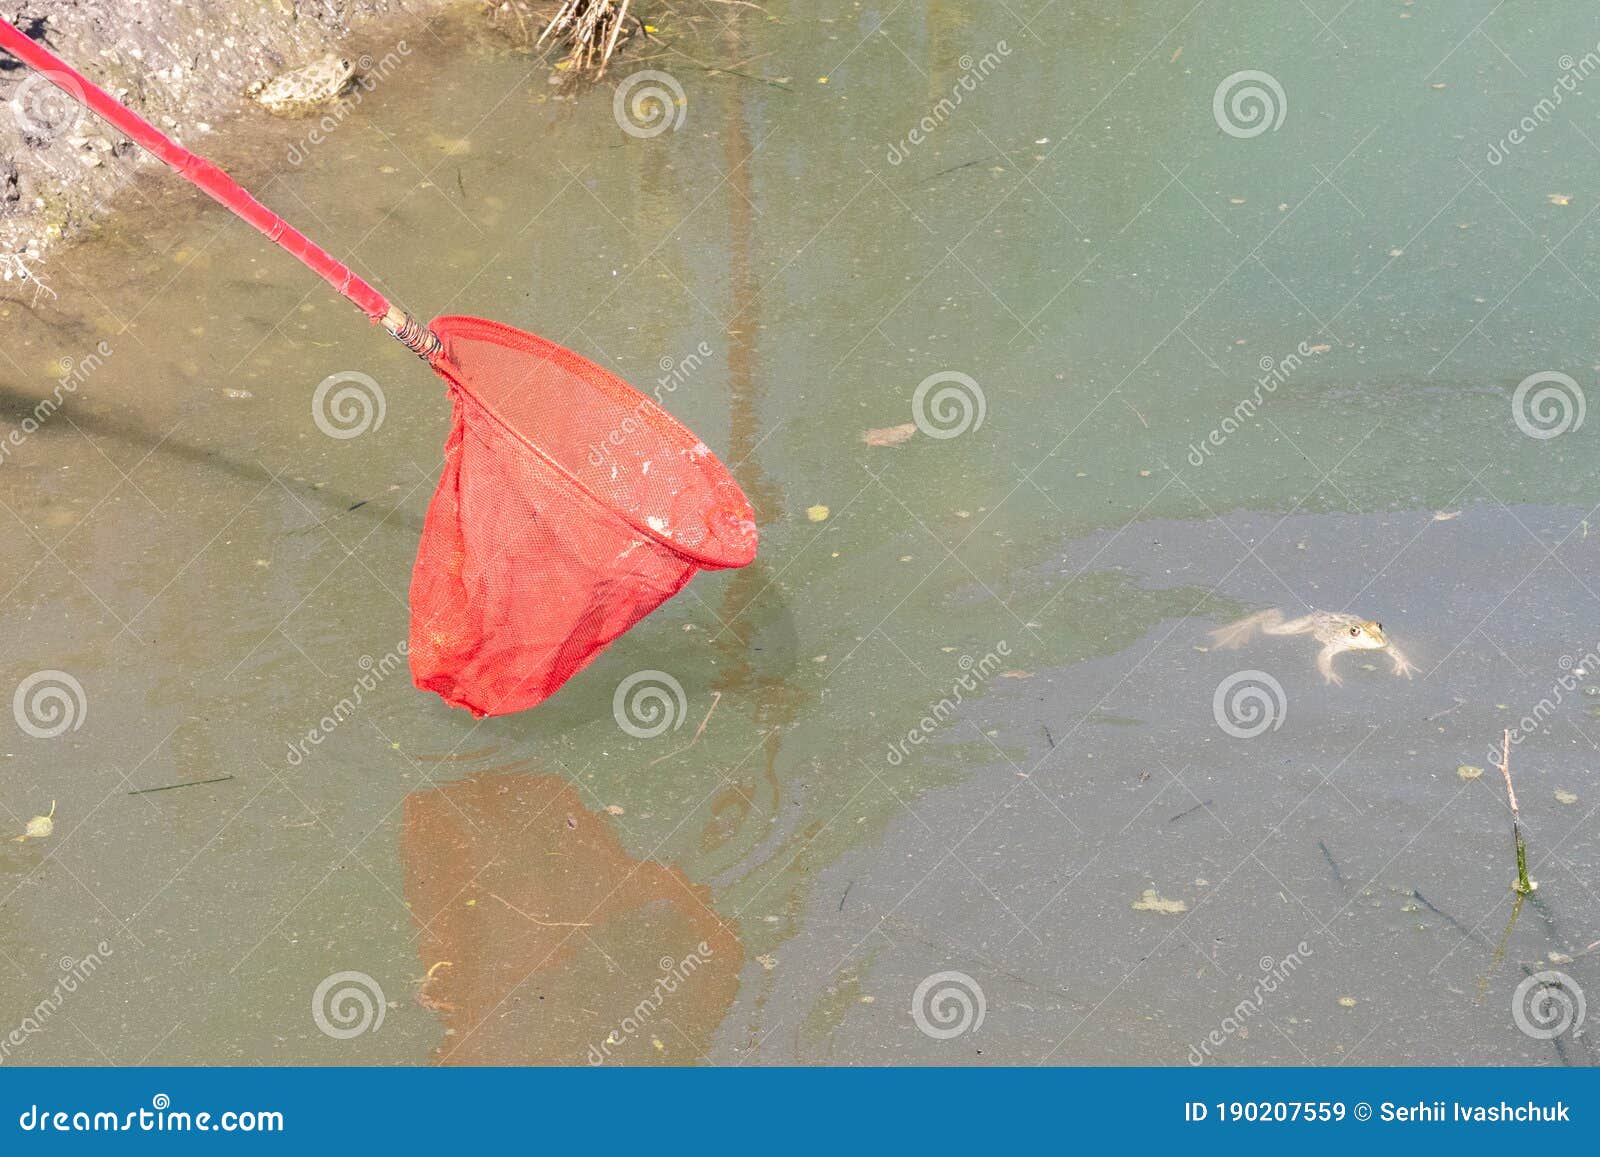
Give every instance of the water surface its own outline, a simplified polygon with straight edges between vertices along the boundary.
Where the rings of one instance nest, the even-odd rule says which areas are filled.
[[[622,65],[667,70],[684,91],[682,126],[651,138],[620,130],[608,86],[563,95],[536,61],[451,20],[316,145],[305,123],[247,119],[202,141],[271,203],[417,313],[472,312],[548,335],[646,388],[692,358],[666,403],[731,465],[759,514],[762,554],[747,570],[703,575],[543,706],[479,722],[413,689],[400,664],[411,561],[449,420],[441,383],[286,257],[153,168],[93,241],[50,262],[55,299],[6,303],[5,420],[15,428],[73,363],[68,402],[0,464],[5,517],[3,685],[60,670],[82,685],[74,727],[52,738],[9,732],[0,813],[16,831],[56,800],[55,833],[0,852],[0,1010],[20,1025],[79,961],[99,962],[6,1063],[1292,1063],[1594,1063],[1586,1037],[1531,1038],[1514,1025],[1513,990],[1551,966],[1596,994],[1595,704],[1571,674],[1596,647],[1595,423],[1532,438],[1514,420],[1513,391],[1531,373],[1563,373],[1592,395],[1600,109],[1582,85],[1496,164],[1489,152],[1600,39],[1587,5],[1544,4],[1538,18],[1492,4],[955,4],[768,5],[775,18],[687,16]],[[1380,620],[1420,668],[1411,682],[1356,654],[1324,686],[1304,636],[1217,653],[1207,631],[1265,606],[1351,610]],[[1539,895],[1512,922],[1509,814],[1487,748],[1534,715],[1512,757]],[[875,448],[863,432],[912,422],[919,382],[960,372],[983,418]],[[613,717],[617,685],[639,670],[664,671],[684,689],[676,729],[639,740]],[[356,438],[330,438],[312,417],[318,383],[354,370],[379,384],[384,420]],[[1268,72],[1282,91],[1283,123],[1251,137],[1222,131],[1212,96],[1238,71]],[[344,971],[381,990],[382,1021],[351,1037],[319,1028],[313,994]],[[1240,739],[1218,724],[1215,690],[1241,669],[1270,676],[1274,727]],[[1147,889],[1182,912],[1138,910]],[[932,997],[953,982],[974,1011]]]

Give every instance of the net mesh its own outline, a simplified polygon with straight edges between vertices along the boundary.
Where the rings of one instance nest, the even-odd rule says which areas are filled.
[[[433,367],[449,385],[455,411],[441,479],[428,511],[412,579],[409,654],[415,684],[478,716],[511,713],[540,703],[620,635],[683,587],[698,570],[743,566],[754,558],[757,536],[751,507],[732,476],[700,440],[648,397],[594,364],[537,336],[483,319],[443,316],[430,325],[445,346]]]

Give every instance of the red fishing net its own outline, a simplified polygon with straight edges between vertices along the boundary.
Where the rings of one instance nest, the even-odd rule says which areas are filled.
[[[441,479],[428,511],[412,579],[409,657],[415,683],[478,716],[514,713],[543,701],[619,636],[683,587],[699,570],[744,566],[754,558],[758,538],[751,508],[732,476],[700,440],[652,400],[602,368],[549,341],[504,325],[471,317],[440,317],[430,327],[444,345],[431,364],[449,386],[455,410]]]

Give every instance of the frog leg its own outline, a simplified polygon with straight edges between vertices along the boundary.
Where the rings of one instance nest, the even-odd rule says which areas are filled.
[[[1310,631],[1314,626],[1317,616],[1312,613],[1295,619],[1284,621],[1280,612],[1273,611],[1274,621],[1262,624],[1265,633],[1273,635],[1293,635]]]
[[[1332,663],[1335,657],[1347,649],[1337,642],[1328,644],[1319,652],[1316,662],[1318,670],[1323,674],[1325,681],[1336,686],[1342,684],[1342,680],[1333,669]]]
[[[1390,644],[1387,649],[1394,667],[1394,675],[1404,675],[1409,679],[1416,669],[1398,648]]]
[[[1236,622],[1212,631],[1211,636],[1218,649],[1236,649],[1244,645],[1258,626],[1265,630],[1271,631],[1274,626],[1282,621],[1282,612],[1275,608],[1271,608],[1248,616]]]

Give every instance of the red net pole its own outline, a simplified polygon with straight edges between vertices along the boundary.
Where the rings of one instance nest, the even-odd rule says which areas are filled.
[[[373,322],[383,321],[391,312],[390,303],[376,289],[257,200],[216,165],[180,146],[49,51],[8,23],[0,19],[0,45],[76,101],[111,124],[326,280],[332,287],[363,310]]]

